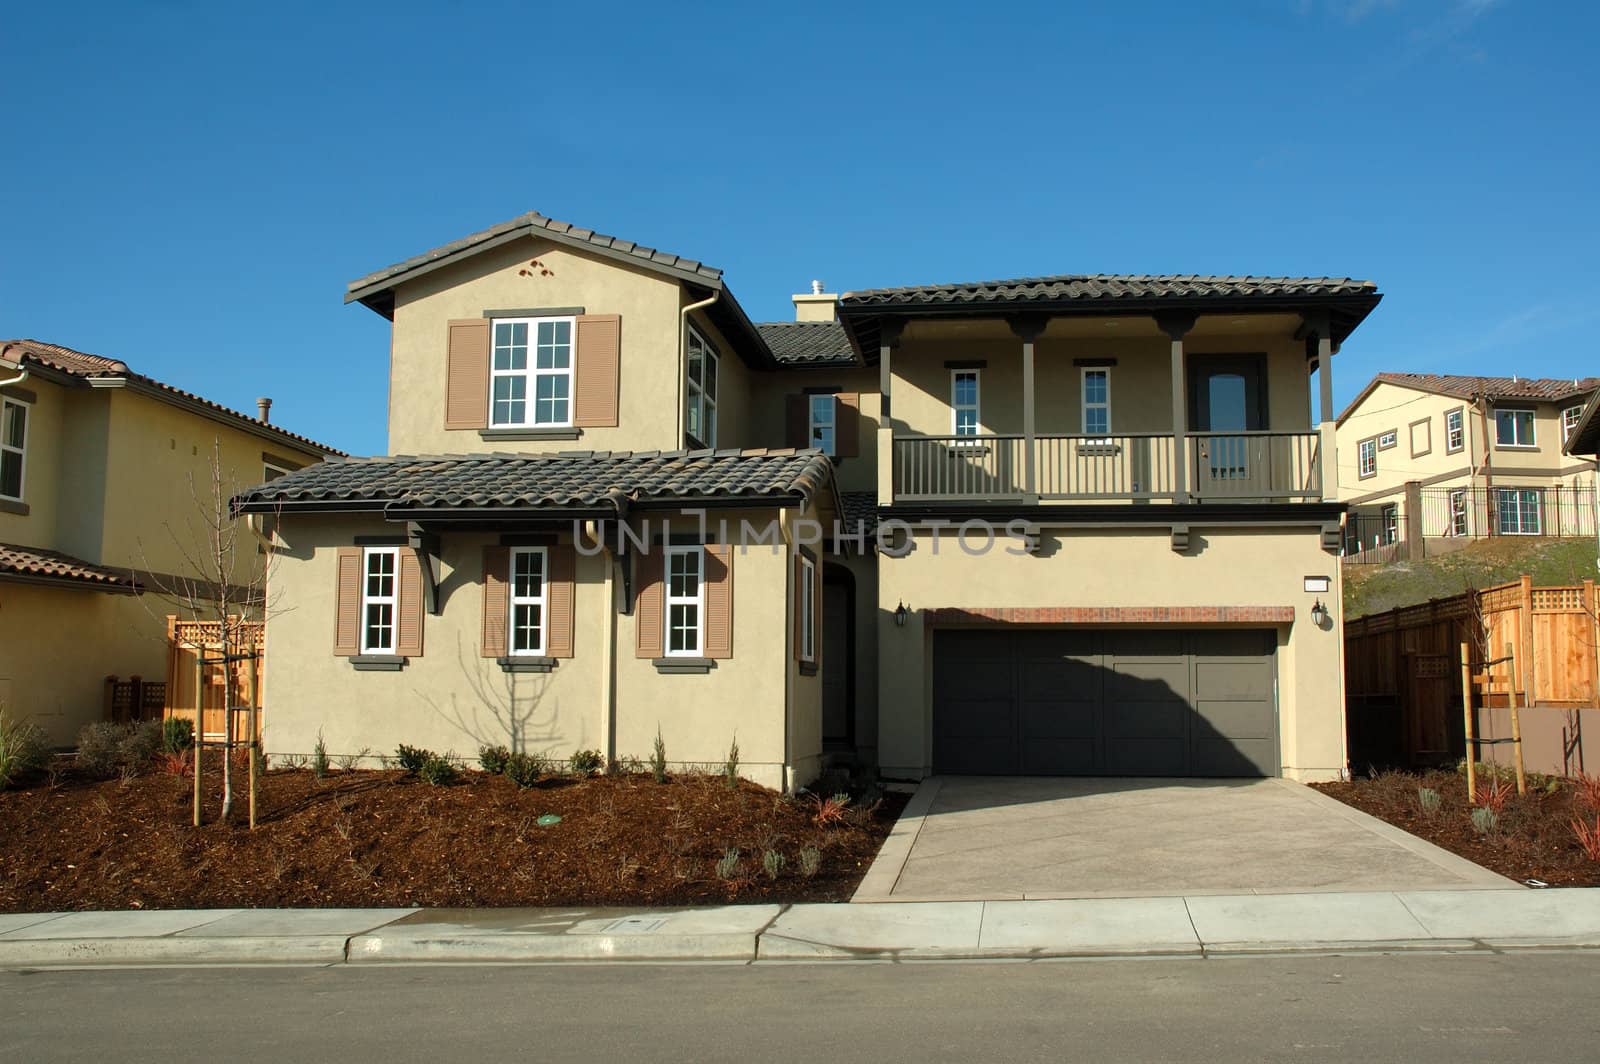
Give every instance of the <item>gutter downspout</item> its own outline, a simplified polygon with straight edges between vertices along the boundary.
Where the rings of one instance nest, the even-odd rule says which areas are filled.
[[[676,418],[677,434],[670,450],[680,450],[685,448],[684,402],[686,385],[687,321],[688,315],[693,311],[708,307],[717,302],[720,295],[720,288],[709,297],[701,301],[681,307],[678,340],[677,380],[676,387]]]
[[[30,371],[22,365],[20,358],[17,364],[19,372],[19,375],[11,379],[0,381],[0,387],[7,387],[20,384],[26,381],[30,375]],[[3,357],[9,346],[5,349],[0,349],[0,357]]]
[[[1486,523],[1485,538],[1495,537],[1500,519],[1494,501],[1492,466],[1492,441],[1488,416],[1488,393],[1481,393],[1476,399],[1474,405],[1478,412],[1482,431],[1482,469],[1485,492],[1485,517]]]

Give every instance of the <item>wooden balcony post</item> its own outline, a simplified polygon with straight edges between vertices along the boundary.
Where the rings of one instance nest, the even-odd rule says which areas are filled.
[[[1333,405],[1332,361],[1340,346],[1332,341],[1330,317],[1326,311],[1305,313],[1303,332],[1308,360],[1314,355],[1319,376],[1318,471],[1323,501],[1338,501],[1338,473],[1335,426],[1336,416]]]
[[[1187,383],[1183,337],[1195,326],[1196,314],[1159,314],[1155,318],[1157,326],[1169,337],[1170,347],[1173,453],[1173,502],[1178,503],[1190,502],[1191,496],[1187,483],[1188,472],[1187,423]]]
[[[1037,314],[1009,318],[1008,325],[1022,342],[1022,382],[1024,469],[1024,486],[1025,502],[1034,503],[1038,501],[1036,466],[1035,389],[1035,342],[1046,326],[1048,319]]]
[[[892,376],[891,351],[898,345],[904,325],[903,321],[895,319],[879,319],[880,357],[879,375],[880,387],[877,440],[877,477],[878,498],[881,504],[893,503],[898,476],[895,466],[896,457],[893,441],[893,425],[891,415],[891,388]]]

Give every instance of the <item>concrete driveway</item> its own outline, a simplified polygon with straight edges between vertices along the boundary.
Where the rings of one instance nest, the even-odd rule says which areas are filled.
[[[1304,786],[1284,780],[1195,780],[975,777],[942,777],[924,781],[853,899],[857,901],[1049,898],[1486,888],[1515,886],[1508,880]]]

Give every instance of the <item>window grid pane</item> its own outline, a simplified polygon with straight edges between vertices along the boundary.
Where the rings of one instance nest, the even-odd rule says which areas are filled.
[[[22,489],[22,457],[20,452],[7,450],[0,452],[0,495],[16,499],[20,498]]]
[[[703,617],[703,548],[696,546],[688,548],[668,548],[666,558],[666,608],[665,615],[667,631],[666,649],[668,654],[695,655],[701,652],[701,625]]]
[[[545,594],[548,558],[545,548],[518,548],[510,552],[510,651],[514,654],[543,654],[545,643],[543,624],[545,617]]]

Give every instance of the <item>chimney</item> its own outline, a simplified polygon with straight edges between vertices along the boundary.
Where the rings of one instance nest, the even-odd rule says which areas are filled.
[[[261,397],[256,400],[258,411],[258,419],[263,422],[270,422],[270,409],[272,405],[272,398]]]
[[[822,280],[812,280],[810,293],[792,295],[792,301],[796,307],[796,322],[831,322],[835,320],[835,313],[839,298],[837,294],[824,292],[824,286]]]

